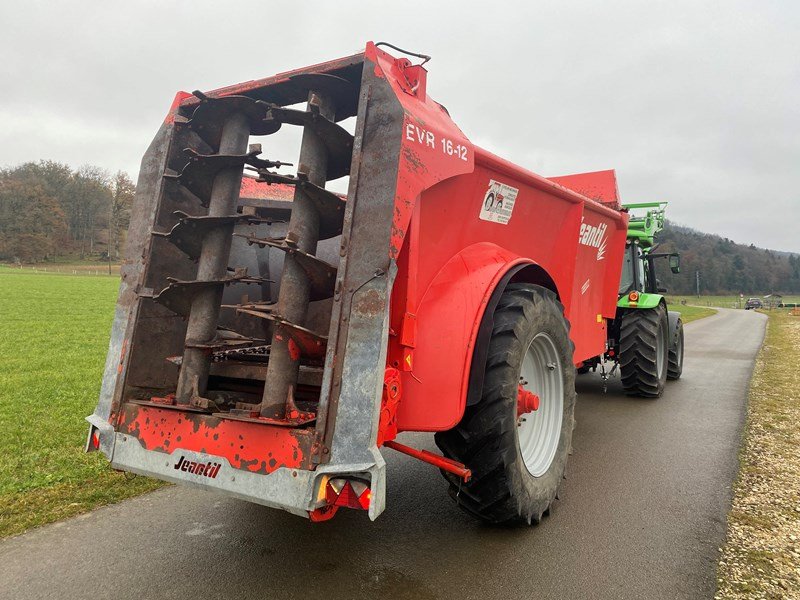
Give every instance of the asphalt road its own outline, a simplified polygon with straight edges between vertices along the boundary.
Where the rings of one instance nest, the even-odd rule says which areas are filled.
[[[655,401],[625,398],[616,379],[604,395],[598,375],[579,376],[578,425],[562,498],[539,526],[522,530],[491,528],[472,521],[451,503],[439,474],[433,468],[389,452],[387,511],[374,524],[362,513],[342,510],[333,521],[316,525],[284,513],[200,491],[173,487],[0,542],[0,597],[18,600],[38,598],[80,599],[217,598],[329,598],[427,599],[432,598],[619,599],[712,598],[718,549],[723,542],[748,384],[755,355],[762,341],[766,318],[753,312],[727,310],[687,326],[684,378],[669,384],[663,399]],[[405,436],[406,441],[434,448],[431,436]]]

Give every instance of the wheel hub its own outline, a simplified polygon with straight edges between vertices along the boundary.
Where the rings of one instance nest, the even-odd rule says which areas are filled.
[[[525,414],[538,410],[540,401],[539,396],[527,390],[521,385],[521,384],[518,386],[517,409],[517,416],[518,418]]]

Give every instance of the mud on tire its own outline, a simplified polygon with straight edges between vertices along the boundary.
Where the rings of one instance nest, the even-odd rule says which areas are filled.
[[[446,457],[465,463],[472,471],[472,479],[466,484],[451,474],[443,473],[450,483],[450,494],[462,509],[476,518],[495,524],[526,525],[539,522],[555,498],[564,475],[574,427],[575,371],[573,364],[573,346],[569,338],[569,325],[555,294],[546,288],[527,284],[510,284],[503,293],[493,314],[493,327],[488,349],[482,392],[479,402],[466,408],[462,421],[450,431],[436,433],[435,441]],[[547,348],[538,359],[547,369],[541,381],[528,381],[527,389],[541,396],[539,410],[522,417],[534,419],[548,414],[549,433],[541,438],[551,440],[549,455],[531,453],[530,436],[523,438],[527,458],[523,458],[517,414],[517,396],[524,359],[529,373],[533,351],[543,344]],[[550,406],[558,408],[547,413],[545,404],[555,388],[559,403],[550,402]],[[526,465],[526,459],[538,475],[534,476]],[[551,357],[546,364],[540,359],[545,356]],[[535,420],[524,427],[537,426]]]

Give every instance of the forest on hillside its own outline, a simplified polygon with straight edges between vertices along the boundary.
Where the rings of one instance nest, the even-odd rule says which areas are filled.
[[[696,273],[700,272],[700,294],[739,294],[760,296],[772,293],[793,294],[800,293],[800,255],[778,252],[749,245],[738,244],[727,238],[712,234],[703,233],[668,221],[664,229],[656,238],[659,245],[655,252],[679,252],[681,256],[681,273],[676,275],[671,273],[665,262],[657,265],[660,280],[670,293],[687,295],[696,293]]]
[[[30,263],[56,260],[60,258],[118,260],[125,240],[135,188],[134,184],[126,173],[120,171],[113,175],[97,167],[89,165],[74,170],[68,165],[51,161],[24,163],[16,167],[0,169],[0,261],[16,263]]]

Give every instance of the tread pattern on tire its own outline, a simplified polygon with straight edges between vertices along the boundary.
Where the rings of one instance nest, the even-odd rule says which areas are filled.
[[[464,511],[484,521],[517,525],[538,523],[557,495],[558,484],[536,496],[520,482],[517,441],[516,401],[520,366],[514,358],[519,355],[525,332],[525,319],[530,317],[533,307],[540,303],[549,303],[562,318],[571,361],[573,347],[568,335],[569,323],[563,316],[563,308],[554,293],[545,288],[528,284],[510,284],[504,292],[494,312],[494,322],[485,369],[484,385],[480,401],[466,408],[462,419],[453,429],[435,434],[436,443],[445,456],[465,464],[473,471],[473,479],[465,484],[456,476],[442,472],[450,484],[449,493]],[[565,404],[571,398],[566,426],[570,439],[574,423],[574,371],[568,363],[563,369],[571,390],[565,386]],[[567,439],[563,462],[565,467],[567,453],[571,445]],[[558,479],[563,479],[563,467]]]
[[[679,355],[677,346],[671,346],[668,355],[668,360],[667,379],[672,380],[676,380],[680,378],[682,373],[684,347],[683,346],[683,324],[681,319],[678,319],[678,330],[676,334],[680,342],[680,355]]]
[[[649,397],[659,397],[663,391],[666,378],[666,367],[663,376],[658,378],[657,347],[659,331],[664,331],[663,323],[666,319],[666,313],[662,305],[655,308],[630,310],[623,315],[620,327],[620,342],[619,358],[621,381],[625,394]]]

